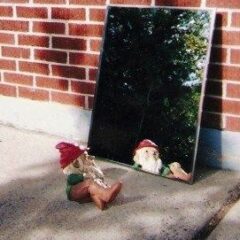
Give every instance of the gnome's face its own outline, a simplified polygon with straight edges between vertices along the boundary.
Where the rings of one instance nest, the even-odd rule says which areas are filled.
[[[79,158],[75,160],[63,169],[63,173],[66,175],[75,174],[81,174],[82,172],[82,168],[80,158]]]
[[[159,174],[160,170],[162,167],[162,162],[160,158],[159,157],[159,153],[157,149],[153,147],[144,147],[142,148],[136,150],[136,151],[133,159],[136,163],[141,165],[142,166],[142,170],[150,172],[155,174]]]

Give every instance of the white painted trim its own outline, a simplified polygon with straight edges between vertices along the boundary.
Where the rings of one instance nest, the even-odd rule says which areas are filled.
[[[62,137],[66,139],[84,142],[87,142],[89,132],[91,115],[91,111],[81,109],[78,107],[73,106],[47,102],[35,101],[19,98],[14,98],[10,97],[0,96],[0,123],[13,126],[17,128],[36,131],[42,132]]]
[[[203,8],[207,7],[206,6],[206,0],[202,0],[201,3],[200,7]]]
[[[240,136],[240,132],[222,131],[214,129],[202,128],[200,132],[199,150],[198,155],[197,161],[199,161],[199,163],[203,163],[209,166],[224,169],[236,170],[240,171],[240,152],[239,148]]]

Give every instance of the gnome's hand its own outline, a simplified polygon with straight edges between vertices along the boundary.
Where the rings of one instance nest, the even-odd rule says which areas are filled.
[[[93,167],[94,174],[99,178],[102,179],[104,179],[104,175],[101,169],[99,168],[97,168]]]
[[[100,186],[104,188],[108,188],[111,187],[102,180],[104,179],[97,178],[93,180],[95,181],[94,182],[98,184]]]
[[[172,162],[174,163],[169,164],[170,169],[174,177],[181,180],[186,181],[190,181],[192,177],[192,174],[191,173],[187,173],[182,169],[181,165],[177,162]]]

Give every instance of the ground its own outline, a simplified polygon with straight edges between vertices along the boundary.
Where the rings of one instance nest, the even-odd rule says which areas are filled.
[[[228,201],[237,189],[240,182],[240,173],[232,171],[211,169],[198,169],[195,183],[191,185],[136,171],[127,167],[105,161],[97,157],[97,162],[103,170],[109,182],[119,179],[123,182],[123,189],[121,193],[108,209],[103,211],[96,208],[93,203],[79,204],[75,202],[67,201],[65,193],[65,178],[58,164],[59,155],[55,148],[56,144],[64,139],[44,134],[20,130],[0,125],[0,157],[1,161],[0,174],[0,240],[29,239],[82,239],[126,240],[137,239],[198,239],[202,236],[211,239],[240,239],[239,223],[240,209],[239,202],[235,203],[239,198],[229,202],[229,209],[227,209]],[[219,214],[219,222],[205,235],[203,233],[217,214],[221,212],[225,206],[226,210],[223,215]]]

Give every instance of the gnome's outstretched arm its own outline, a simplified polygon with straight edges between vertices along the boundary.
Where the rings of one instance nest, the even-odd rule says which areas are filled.
[[[185,172],[181,166],[178,162],[174,162],[170,164],[169,163],[169,167],[171,171],[171,173],[173,176],[173,178],[179,179],[187,182],[191,180],[192,178],[192,174],[190,173]],[[171,176],[170,178],[172,178]]]
[[[90,179],[91,179],[95,182],[102,187],[106,188],[110,186],[104,181],[104,175],[102,171],[96,164],[94,160],[95,158],[94,156],[88,155],[88,153],[86,150],[79,158],[79,162],[81,162],[82,170],[85,178]]]

